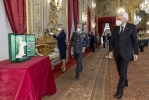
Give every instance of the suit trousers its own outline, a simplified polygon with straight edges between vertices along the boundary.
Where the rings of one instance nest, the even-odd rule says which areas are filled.
[[[127,72],[128,64],[130,60],[127,60],[123,59],[122,55],[121,54],[120,52],[117,57],[118,58],[115,58],[116,63],[119,76],[119,82],[117,88],[117,93],[121,93],[119,94],[123,93],[123,89],[124,89],[126,84],[128,84],[127,81],[128,83],[127,76]]]
[[[77,63],[76,68],[76,76],[79,76],[82,69],[82,63],[83,53],[81,54],[75,54],[74,52],[74,58],[75,58]]]

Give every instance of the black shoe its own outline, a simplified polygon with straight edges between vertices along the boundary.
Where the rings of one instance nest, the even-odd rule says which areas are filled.
[[[77,81],[79,79],[79,75],[77,75],[76,77]]]
[[[121,98],[123,94],[124,93],[119,94],[121,93],[117,93],[113,96],[117,99],[121,99]]]
[[[126,81],[125,86],[126,88],[128,85],[128,81]]]

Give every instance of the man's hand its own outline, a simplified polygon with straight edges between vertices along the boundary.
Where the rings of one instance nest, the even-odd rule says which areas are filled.
[[[134,55],[134,61],[137,61],[138,57],[138,55]]]
[[[82,51],[84,54],[85,50],[85,47],[82,47]]]
[[[112,59],[113,59],[113,52],[110,52],[109,54],[109,58]]]
[[[71,51],[74,52],[74,47],[71,47]]]
[[[48,33],[53,36],[54,34],[55,33],[50,33],[52,32]]]

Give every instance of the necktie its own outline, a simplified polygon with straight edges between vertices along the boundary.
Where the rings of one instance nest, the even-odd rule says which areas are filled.
[[[120,40],[123,32],[123,27],[122,25],[121,30],[119,34],[119,35]]]

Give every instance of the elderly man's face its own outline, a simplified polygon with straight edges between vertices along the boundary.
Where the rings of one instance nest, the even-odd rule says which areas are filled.
[[[122,18],[124,17],[120,14],[118,16],[117,14],[116,20],[120,20],[122,22],[122,26],[126,21],[126,18]]]

